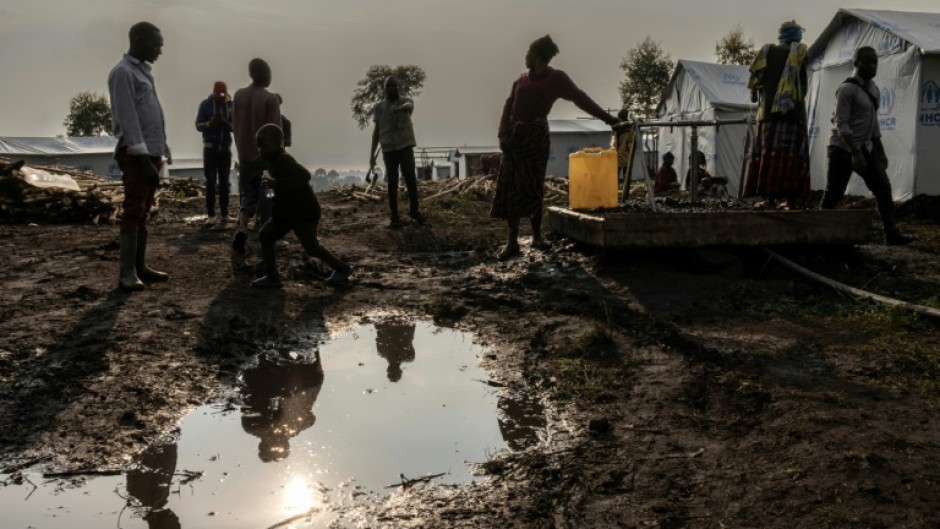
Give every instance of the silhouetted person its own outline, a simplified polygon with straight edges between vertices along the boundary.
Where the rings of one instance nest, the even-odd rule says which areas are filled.
[[[388,364],[387,373],[389,381],[398,382],[402,376],[402,369],[401,364],[405,362],[411,362],[415,360],[414,338],[416,327],[413,323],[388,321],[375,324],[376,332],[376,347],[378,355],[387,360]]]
[[[654,185],[654,193],[659,194],[667,193],[678,189],[679,185],[677,172],[673,166],[675,159],[674,153],[666,152],[662,157],[663,162],[657,172]]]
[[[633,153],[635,145],[636,135],[634,124],[630,120],[629,109],[623,108],[617,113],[617,118],[619,122],[613,136],[613,147],[617,150],[619,178],[626,183],[630,182],[633,163]],[[629,187],[627,184],[624,189],[629,193]]]
[[[292,146],[292,122],[281,112],[281,126],[284,136],[284,148]],[[283,97],[278,93],[276,95],[278,99],[281,110],[283,110]]]
[[[151,445],[140,455],[137,468],[127,472],[126,479],[126,488],[128,493],[139,501],[146,510],[144,517],[149,529],[180,529],[181,525],[177,516],[172,510],[165,508],[168,502],[172,481],[175,473],[177,461],[177,445],[173,443]]]
[[[160,30],[150,22],[138,22],[129,31],[130,48],[122,59],[111,71],[108,78],[113,132],[118,141],[114,157],[123,174],[124,199],[120,231],[120,258],[119,287],[127,291],[143,291],[146,282],[167,281],[169,275],[146,266],[146,250],[148,238],[147,222],[154,200],[164,155],[168,164],[173,163],[166,137],[164,115],[156,91],[150,65],[161,56],[164,41]]]
[[[203,165],[206,182],[206,202],[207,214],[210,220],[215,217],[216,188],[218,184],[218,197],[222,222],[228,220],[230,188],[231,150],[233,123],[233,105],[224,82],[216,81],[211,94],[199,106],[195,123],[196,129],[203,134]]]
[[[262,355],[257,366],[243,372],[247,392],[241,420],[244,431],[260,439],[258,457],[263,462],[280,461],[290,455],[290,439],[314,425],[317,420],[312,410],[323,383],[324,376],[319,356],[314,363],[278,363]]]
[[[277,95],[267,91],[272,76],[270,67],[263,59],[255,58],[249,62],[249,73],[252,80],[252,84],[235,92],[233,99],[235,143],[240,164],[239,179],[240,207],[239,226],[232,243],[233,249],[239,253],[244,253],[247,240],[248,221],[258,213],[260,221],[266,221],[268,216],[265,209],[270,209],[262,195],[261,184],[262,173],[266,168],[265,163],[257,149],[256,136],[259,129],[266,124],[281,125],[280,105]]]
[[[426,221],[419,209],[416,171],[414,153],[416,142],[411,116],[414,110],[414,100],[400,95],[398,79],[390,76],[385,79],[384,86],[385,98],[374,107],[372,112],[375,125],[372,136],[369,165],[372,169],[376,164],[376,148],[381,143],[384,160],[390,211],[390,222],[389,227],[395,229],[401,227],[398,206],[399,171],[406,184],[409,200],[409,216],[418,224],[422,224]]]
[[[836,105],[832,119],[833,127],[828,152],[827,186],[820,205],[824,209],[833,209],[843,197],[853,171],[860,176],[874,196],[884,228],[885,245],[904,245],[913,241],[914,237],[901,233],[897,228],[890,180],[887,175],[888,159],[882,142],[878,116],[880,90],[873,80],[877,73],[878,57],[874,49],[868,46],[857,49],[853,63],[855,70],[854,75],[843,82],[836,92]]]
[[[758,131],[753,143],[743,195],[785,199],[789,207],[794,207],[798,200],[805,200],[810,195],[810,182],[807,120],[805,102],[808,78],[807,73],[808,53],[807,46],[801,43],[804,30],[796,21],[787,21],[779,29],[778,44],[767,44],[761,48],[751,65],[749,85],[753,102],[760,102]]]
[[[310,184],[311,177],[310,172],[283,150],[283,132],[275,125],[269,124],[262,127],[257,133],[257,146],[270,171],[270,176],[263,179],[262,187],[274,190],[272,218],[266,222],[259,233],[264,263],[265,275],[253,282],[251,286],[257,288],[278,288],[282,287],[275,259],[275,243],[289,232],[293,231],[307,254],[319,259],[334,269],[327,282],[333,284],[346,284],[352,267],[339,259],[318,242],[317,230],[321,215],[320,205]]]
[[[506,219],[509,230],[507,245],[497,254],[497,259],[506,260],[520,253],[518,237],[520,218],[527,217],[531,220],[534,248],[546,247],[541,230],[545,175],[550,149],[550,139],[547,117],[555,101],[560,98],[571,101],[582,110],[610,125],[617,123],[618,119],[608,113],[577,87],[565,72],[551,68],[548,63],[560,52],[558,47],[547,34],[530,45],[525,57],[526,72],[520,75],[514,83],[502,111],[498,134],[502,155],[491,212],[492,217]]]

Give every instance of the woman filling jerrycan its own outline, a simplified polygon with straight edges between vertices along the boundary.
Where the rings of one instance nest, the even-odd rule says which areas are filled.
[[[573,210],[581,209],[614,208],[618,203],[618,162],[616,149],[587,148],[569,155],[569,207]]]

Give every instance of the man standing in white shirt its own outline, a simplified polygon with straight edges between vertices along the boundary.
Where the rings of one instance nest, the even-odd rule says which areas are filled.
[[[130,48],[122,59],[111,71],[108,78],[113,131],[118,140],[115,158],[123,174],[124,197],[120,236],[120,264],[119,287],[127,291],[143,291],[146,282],[167,281],[169,276],[146,266],[147,222],[159,181],[159,172],[165,155],[168,165],[172,161],[166,138],[164,117],[151,72],[151,65],[161,54],[164,41],[160,30],[150,22],[138,22],[129,31]]]

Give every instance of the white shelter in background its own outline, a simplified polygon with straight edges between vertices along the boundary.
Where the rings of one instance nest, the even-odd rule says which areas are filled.
[[[73,167],[106,178],[116,179],[121,177],[122,173],[113,157],[117,142],[116,138],[108,136],[96,137],[0,137],[0,155],[15,160],[25,160],[27,164],[44,165],[59,165]]]
[[[657,111],[657,118],[661,121],[704,120],[728,120],[752,118],[757,111],[757,104],[751,102],[749,90],[747,86],[750,75],[748,66],[718,64],[685,60],[679,60],[669,83],[663,92]],[[714,176],[726,177],[728,181],[727,189],[735,197],[738,193],[749,137],[747,124],[699,128],[698,150],[706,154],[707,170]],[[680,182],[684,184],[684,176],[689,166],[691,127],[660,127],[658,149],[660,157],[667,152],[672,152],[676,158],[675,166]]]
[[[853,72],[853,57],[858,48],[869,45],[879,54],[879,67],[875,81],[881,89],[879,120],[884,145],[890,161],[888,172],[895,200],[907,200],[918,194],[940,195],[940,70],[940,13],[925,13],[848,9],[841,9],[810,49],[810,80],[807,99],[808,103],[812,188],[825,189],[827,149],[831,136],[831,119],[835,103],[835,91]],[[847,192],[856,195],[870,195],[860,178],[852,178]]]
[[[602,121],[594,119],[577,119],[571,120],[549,119],[549,128],[551,148],[547,166],[546,174],[567,177],[569,172],[568,158],[570,154],[589,147],[611,148],[612,128]]]

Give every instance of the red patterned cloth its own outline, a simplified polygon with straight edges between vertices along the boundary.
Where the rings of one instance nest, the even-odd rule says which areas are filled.
[[[804,199],[809,197],[810,191],[808,136],[805,123],[798,121],[776,120],[765,120],[760,123],[758,133],[753,145],[743,193],[743,197],[758,196],[773,198],[787,198]]]

